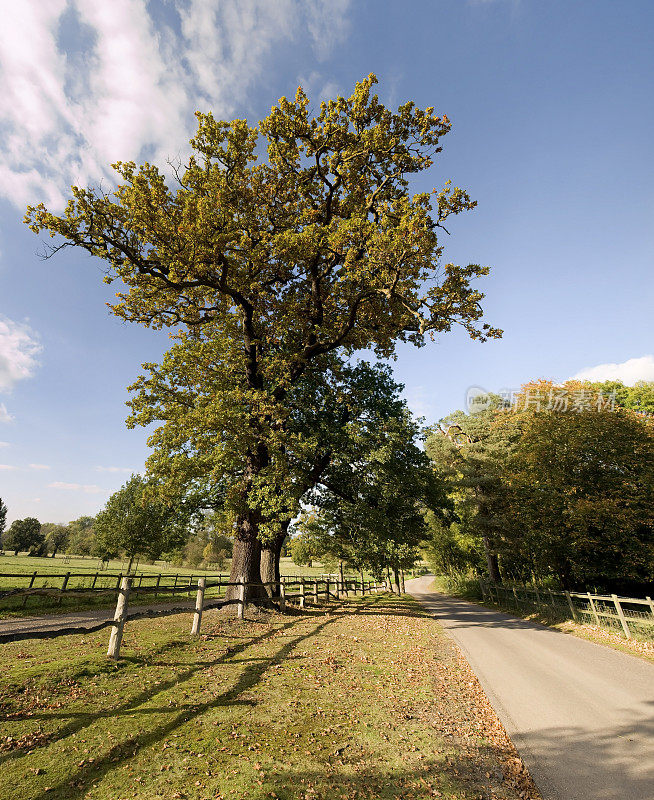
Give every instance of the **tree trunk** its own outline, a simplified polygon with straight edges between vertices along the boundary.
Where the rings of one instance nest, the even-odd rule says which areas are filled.
[[[400,581],[399,572],[397,567],[394,567],[393,569],[397,594],[400,595],[401,593],[401,588]]]
[[[342,559],[339,563],[339,567],[340,575],[341,586],[343,585],[344,581],[344,575],[343,562]]]
[[[281,524],[281,531],[278,535],[272,542],[262,545],[260,570],[262,583],[273,582],[279,583],[280,579],[280,560],[281,550],[288,531],[291,520],[284,520]],[[265,587],[266,594],[270,597],[275,597],[279,595],[279,585]]]
[[[496,553],[491,550],[490,543],[487,536],[482,537],[489,575],[492,582],[498,584],[502,583],[501,575],[500,575],[498,558]]]
[[[130,555],[128,564],[127,569],[127,574],[129,575],[131,572],[134,556],[132,555]]]
[[[261,585],[261,544],[257,537],[259,519],[258,512],[250,510],[237,518],[236,523],[237,536],[234,543],[229,583],[237,584],[242,577],[246,584],[256,584],[245,588],[246,601],[253,601],[268,596]],[[239,586],[229,586],[225,597],[229,600],[234,600],[238,598]],[[234,613],[237,607],[234,605]]]

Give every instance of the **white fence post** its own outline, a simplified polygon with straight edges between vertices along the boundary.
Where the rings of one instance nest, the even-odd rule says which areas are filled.
[[[279,607],[281,612],[284,612],[286,608],[286,599],[285,584],[283,576],[280,580],[279,589],[280,593],[279,598]]]
[[[612,599],[625,634],[626,638],[630,639],[631,635],[625,615],[617,595],[612,594]]]
[[[305,604],[305,583],[303,577],[300,580],[300,585],[299,589],[300,593],[299,600],[299,608],[304,610]]]
[[[195,608],[192,625],[191,635],[199,635],[200,631],[201,621],[203,609],[204,594],[206,585],[206,577],[200,577],[198,581],[198,589],[197,591]]]
[[[121,583],[108,648],[107,657],[116,660],[120,658],[120,650],[125,622],[127,617],[128,602],[131,584],[131,577],[123,577]]]
[[[238,592],[237,615],[237,619],[243,619],[245,611],[245,576],[241,575],[238,582]]]

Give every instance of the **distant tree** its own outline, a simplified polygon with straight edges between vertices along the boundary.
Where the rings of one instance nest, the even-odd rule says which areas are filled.
[[[128,571],[130,572],[135,555],[142,555],[151,560],[159,558],[164,551],[170,550],[182,544],[187,539],[188,519],[181,504],[164,503],[150,498],[148,481],[139,475],[132,475],[128,482],[110,497],[105,507],[96,517],[95,525],[98,546],[123,551],[129,559]],[[202,557],[202,546],[200,547],[200,560]]]
[[[44,523],[41,528],[41,532],[45,537],[45,541],[47,549],[51,557],[54,558],[57,552],[65,548],[70,536],[70,529],[66,526],[61,525],[54,523]]]
[[[20,551],[30,551],[30,554],[40,554],[46,539],[41,532],[41,524],[36,518],[26,518],[21,520],[15,520],[10,527],[6,536],[6,545],[8,549],[12,549],[17,556]]]
[[[315,539],[307,531],[291,538],[290,543],[291,560],[298,566],[304,566],[311,567],[314,559],[319,555],[320,548]]]
[[[69,535],[65,550],[68,554],[82,556],[87,556],[92,554],[96,554],[96,544],[95,518],[90,516],[83,516],[68,523]],[[103,555],[103,553],[97,553],[99,555]]]
[[[7,513],[8,510],[6,505],[0,497],[0,550],[4,549],[3,534],[5,530]]]
[[[233,540],[225,535],[217,534],[206,544],[203,553],[203,559],[208,566],[212,564],[216,565],[220,571],[224,569],[227,559],[231,557],[233,549]]]

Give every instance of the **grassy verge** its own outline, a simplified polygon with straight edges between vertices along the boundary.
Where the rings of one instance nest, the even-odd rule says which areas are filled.
[[[242,624],[211,611],[206,614],[202,638],[188,640],[189,615],[128,623],[123,659],[117,666],[104,659],[108,632],[1,646],[0,710],[5,720],[0,745],[0,798],[16,800],[111,800],[152,798],[282,800],[378,798],[509,799],[537,796],[476,683],[448,637],[412,601],[381,595],[285,615],[258,613]]]

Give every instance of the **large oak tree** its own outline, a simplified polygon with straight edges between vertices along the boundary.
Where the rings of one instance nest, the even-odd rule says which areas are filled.
[[[293,100],[283,99],[253,128],[244,120],[220,121],[201,113],[189,163],[170,182],[156,166],[131,162],[114,164],[122,182],[113,192],[75,187],[65,212],[56,216],[42,205],[28,208],[26,220],[35,233],[47,231],[58,240],[48,253],[70,246],[80,247],[107,262],[106,280],[123,284],[111,311],[126,320],[219,341],[226,362],[225,403],[238,404],[244,424],[233,435],[249,440],[241,471],[233,574],[259,580],[260,530],[269,513],[261,478],[270,467],[269,431],[285,429],[285,398],[313,362],[334,351],[369,348],[382,357],[391,356],[398,341],[422,345],[427,337],[460,323],[474,339],[500,335],[482,322],[481,293],[470,282],[489,271],[486,267],[440,263],[443,251],[439,236],[448,218],[476,205],[464,191],[446,184],[441,190],[410,195],[408,177],[429,168],[451,126],[447,117],[408,102],[392,113],[371,91],[374,75],[357,84],[353,95],[324,102],[314,117],[301,88]]]

